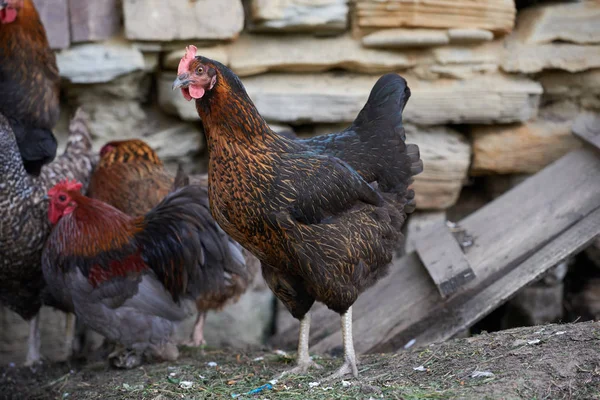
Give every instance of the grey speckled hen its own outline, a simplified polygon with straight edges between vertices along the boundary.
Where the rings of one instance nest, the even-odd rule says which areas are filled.
[[[86,116],[82,111],[78,111],[71,122],[69,140],[65,153],[43,168],[39,177],[33,178],[26,173],[15,138],[15,134],[6,118],[0,113],[0,280],[0,303],[18,313],[21,317],[30,322],[30,331],[26,364],[30,365],[40,360],[40,342],[38,326],[38,314],[42,303],[41,298],[44,282],[41,267],[41,256],[43,247],[51,229],[47,215],[48,203],[45,199],[47,190],[64,178],[75,179],[87,185],[96,159],[91,150],[91,138],[85,122]]]

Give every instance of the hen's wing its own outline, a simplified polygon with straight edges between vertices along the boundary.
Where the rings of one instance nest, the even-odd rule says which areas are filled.
[[[367,102],[351,126],[342,132],[318,136],[313,138],[296,140],[318,153],[331,155],[344,161],[357,171],[367,182],[377,182],[379,189],[384,192],[403,193],[412,199],[414,194],[407,190],[413,176],[421,172],[423,168],[419,155],[419,148],[415,145],[405,145],[405,133],[402,121],[402,112],[410,96],[410,91],[404,79],[396,74],[388,74],[381,77],[374,86]]]
[[[381,205],[383,201],[381,197],[353,168],[340,159],[326,155],[320,155],[310,151],[301,152],[285,153],[281,156],[283,162],[294,167],[292,168],[282,168],[278,179],[275,184],[277,190],[281,193],[294,193],[293,199],[288,206],[288,210],[292,217],[298,221],[307,224],[318,223],[327,218],[336,215],[353,207],[357,201],[375,205]]]

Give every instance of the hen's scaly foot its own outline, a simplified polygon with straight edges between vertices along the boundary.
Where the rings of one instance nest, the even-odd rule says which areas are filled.
[[[351,374],[358,379],[359,377],[358,370],[356,364],[349,360],[347,360],[336,372],[330,375],[323,379],[324,382],[338,379]]]
[[[29,326],[28,347],[26,359],[24,365],[29,367],[33,366],[37,364],[41,364],[41,355],[40,351],[41,343],[39,327],[39,314],[29,321]]]
[[[323,368],[322,366],[313,361],[314,360],[308,359],[310,360],[299,361],[296,367],[285,371],[278,375],[276,379],[280,379],[288,375],[304,375],[312,368],[319,370]]]
[[[117,368],[125,369],[129,369],[134,368],[142,364],[143,358],[143,354],[137,352],[134,350],[121,348],[119,349],[115,349],[108,357],[111,365]]]

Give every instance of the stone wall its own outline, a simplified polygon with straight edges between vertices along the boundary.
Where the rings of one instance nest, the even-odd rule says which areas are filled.
[[[580,144],[570,133],[571,122],[581,111],[600,111],[600,3],[594,1],[551,3],[518,0],[519,12],[513,0],[312,0],[35,0],[44,21],[64,80],[64,106],[59,133],[65,131],[65,123],[74,107],[81,105],[91,114],[96,149],[111,138],[142,137],[155,147],[170,167],[182,161],[190,172],[203,172],[207,164],[203,137],[194,106],[170,88],[186,44],[195,44],[201,54],[226,64],[239,75],[262,115],[276,129],[291,129],[301,135],[329,132],[351,122],[366,100],[374,81],[385,72],[398,72],[406,78],[413,94],[405,110],[408,141],[419,144],[426,169],[414,182],[419,211],[443,211],[457,217],[485,203],[483,195],[471,202],[468,194],[474,180],[496,182],[498,175],[531,175]],[[241,342],[249,344],[265,339],[261,333]],[[212,337],[229,334],[216,328]],[[242,314],[253,307],[239,306]]]

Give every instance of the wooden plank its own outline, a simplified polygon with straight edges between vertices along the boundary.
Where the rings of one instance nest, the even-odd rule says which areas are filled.
[[[443,298],[446,298],[455,292],[462,286],[476,277],[466,258],[461,247],[446,225],[445,221],[439,221],[427,228],[420,240],[416,241],[416,250],[421,260],[425,266]]]
[[[573,133],[579,138],[583,140],[597,149],[600,150],[600,114],[594,113],[585,113],[578,116],[574,122],[572,128]]]
[[[497,307],[508,300],[521,288],[541,277],[547,270],[562,262],[571,255],[579,252],[592,243],[594,239],[600,235],[600,207],[565,231],[526,260],[504,275],[495,280],[483,290],[479,291],[462,293],[443,306],[456,311],[448,314],[439,309],[426,318],[380,346],[375,347],[370,351],[375,352],[393,351],[408,342],[412,342],[418,345],[424,345],[449,339],[457,333],[468,328],[491,312]]]
[[[475,295],[531,256],[594,210],[600,205],[600,158],[591,148],[582,148],[569,153],[546,168],[459,222],[460,226],[473,238],[473,245],[465,250],[465,255],[477,278],[465,285],[465,293]],[[447,306],[440,300],[439,293],[416,253],[412,253],[394,262],[389,276],[379,282],[371,289],[359,297],[354,306],[354,332],[356,352],[363,353],[394,343],[390,348],[396,349],[405,345],[398,340],[407,330],[435,312],[451,319],[461,311]],[[313,314],[311,337],[312,350],[322,352],[328,351],[340,345],[339,318],[332,312],[320,306]],[[278,334],[275,343],[287,349],[296,346],[298,323]],[[420,333],[412,331],[412,338]]]

